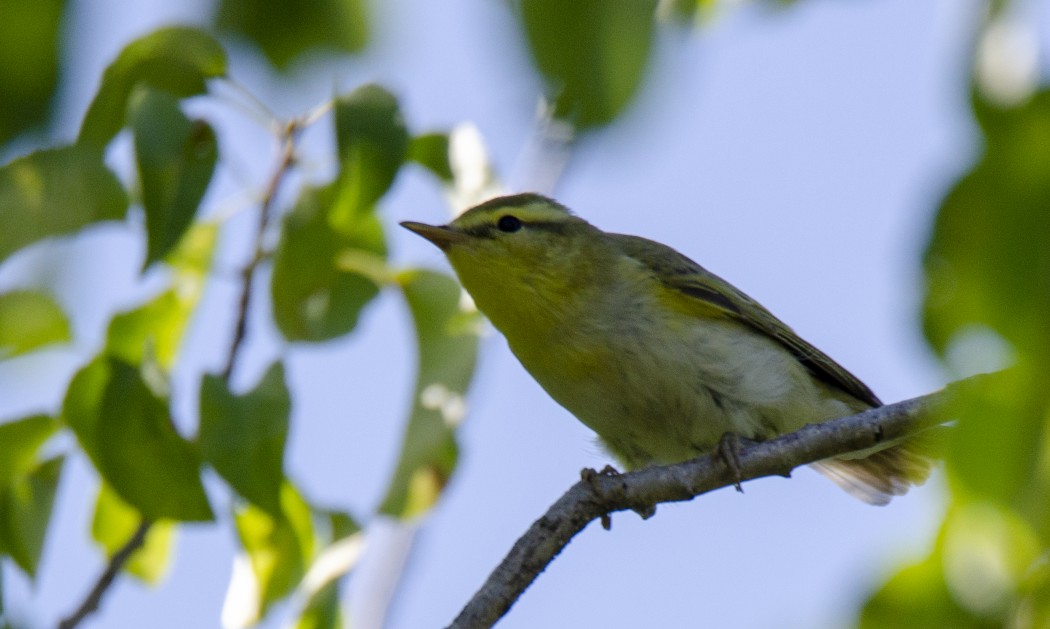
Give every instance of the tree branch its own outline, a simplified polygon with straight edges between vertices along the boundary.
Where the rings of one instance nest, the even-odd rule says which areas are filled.
[[[223,378],[228,381],[232,374],[241,347],[245,338],[247,329],[247,318],[251,302],[254,273],[264,257],[264,239],[272,214],[272,209],[282,182],[295,162],[295,143],[296,137],[303,124],[302,120],[296,119],[284,125],[281,129],[279,138],[281,146],[278,163],[267,184],[261,201],[252,256],[241,272],[240,294],[238,300],[236,321],[226,363],[222,373]]]
[[[304,126],[311,124],[329,108],[327,103],[302,118],[294,119],[282,125],[279,130],[280,151],[276,166],[268,181],[262,197],[260,211],[257,223],[252,257],[242,271],[237,313],[233,335],[222,374],[223,378],[228,381],[240,357],[246,333],[248,313],[251,301],[253,276],[264,255],[264,240],[278,191],[286,176],[295,163],[295,143],[299,133]],[[135,533],[125,545],[116,551],[88,594],[77,610],[59,623],[58,629],[73,629],[86,617],[96,611],[104,595],[131,556],[143,545],[153,522],[144,518]]]
[[[572,486],[514,545],[508,554],[451,624],[450,629],[489,628],[504,615],[527,588],[568,543],[593,520],[600,519],[606,524],[610,513],[631,509],[645,517],[652,516],[658,503],[684,501],[714,490],[734,485],[736,478],[716,454],[673,465],[649,468],[620,475],[595,474],[592,470],[584,470],[584,479]],[[942,418],[934,409],[944,403],[948,389],[824,423],[807,425],[800,430],[765,442],[742,444],[739,451],[740,480],[749,480],[773,475],[788,476],[794,468],[820,460],[866,449],[903,438],[935,425]]]
[[[72,629],[90,614],[97,610],[103,596],[124,566],[131,557],[145,542],[146,537],[152,525],[151,521],[144,519],[140,524],[128,542],[113,555],[92,589],[78,608],[67,617],[59,622],[58,629]]]

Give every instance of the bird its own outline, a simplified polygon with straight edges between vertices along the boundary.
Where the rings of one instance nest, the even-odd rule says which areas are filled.
[[[555,200],[536,193],[520,193],[486,200],[443,226],[405,220],[400,225],[438,246],[480,311],[505,338],[520,363],[554,400],[595,432],[607,451],[627,470],[677,463],[721,451],[727,437],[760,441],[883,405],[865,383],[800,336],[755,300],[673,248],[643,237],[603,232]],[[934,460],[913,441],[902,441],[856,454],[819,461],[810,465],[852,495],[872,505],[883,505],[928,478]]]

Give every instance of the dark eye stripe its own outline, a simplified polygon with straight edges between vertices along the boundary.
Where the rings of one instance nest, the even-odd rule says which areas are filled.
[[[536,222],[526,221],[521,221],[522,227],[530,230],[543,231],[560,234],[564,233],[569,229],[570,223],[559,221],[540,221]],[[486,238],[493,238],[497,237],[498,233],[505,233],[495,225],[491,224],[484,224],[469,227],[462,230],[463,232],[475,237]]]

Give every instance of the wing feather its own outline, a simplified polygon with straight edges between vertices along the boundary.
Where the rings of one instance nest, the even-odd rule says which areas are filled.
[[[654,241],[635,236],[611,234],[623,252],[637,260],[652,271],[654,277],[667,287],[703,304],[703,310],[710,311],[713,307],[722,315],[735,320],[777,341],[818,379],[872,406],[881,406],[881,402],[871,390],[855,376],[824,353],[800,337],[789,327],[756,301],[724,280],[673,249]]]

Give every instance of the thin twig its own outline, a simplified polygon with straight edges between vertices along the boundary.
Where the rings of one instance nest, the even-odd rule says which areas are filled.
[[[241,291],[238,302],[238,310],[233,337],[222,374],[223,378],[228,381],[240,357],[246,331],[248,310],[251,302],[251,289],[254,273],[265,255],[264,246],[265,233],[269,225],[276,196],[285,177],[295,162],[295,142],[303,125],[317,120],[318,114],[312,111],[306,119],[295,119],[283,125],[278,136],[281,147],[278,163],[266,186],[261,202],[252,257],[241,273]],[[73,629],[86,617],[97,610],[104,595],[131,556],[143,545],[152,525],[152,521],[144,519],[130,540],[113,555],[88,595],[75,612],[59,623],[58,629]]]
[[[798,431],[764,442],[741,446],[739,453],[739,479],[716,455],[704,456],[680,464],[650,468],[620,475],[590,474],[572,487],[517,541],[508,554],[452,623],[450,629],[477,629],[490,627],[504,615],[528,587],[572,538],[595,519],[606,521],[610,513],[631,509],[646,517],[653,514],[658,503],[692,500],[696,496],[746,480],[775,475],[788,475],[795,467],[893,442],[935,425],[941,418],[934,408],[945,400],[945,390],[824,423],[808,425]]]
[[[303,127],[298,119],[285,124],[280,133],[281,149],[278,164],[267,183],[260,206],[252,256],[242,271],[235,327],[225,366],[221,376],[228,381],[231,377],[240,349],[245,339],[247,327],[247,319],[251,302],[254,273],[265,256],[264,242],[266,233],[272,214],[272,209],[282,182],[295,161],[295,142],[298,132]]]
[[[87,596],[78,608],[71,614],[59,622],[58,629],[73,629],[86,617],[97,610],[103,596],[132,555],[144,544],[153,522],[144,519],[126,544],[113,554],[104,570]]]

